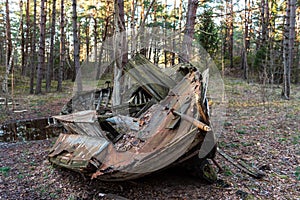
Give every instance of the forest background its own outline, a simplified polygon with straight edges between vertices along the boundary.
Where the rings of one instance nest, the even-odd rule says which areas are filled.
[[[66,80],[75,80],[76,74],[82,62],[89,62],[90,54],[100,49],[100,56],[104,58],[109,56],[111,50],[100,45],[117,31],[126,31],[148,27],[153,27],[181,32],[191,37],[208,52],[223,74],[233,74],[250,82],[258,82],[264,84],[282,85],[282,97],[289,100],[291,83],[299,84],[300,64],[300,33],[300,14],[299,3],[295,0],[275,0],[269,1],[263,0],[227,1],[185,1],[181,0],[169,1],[130,1],[94,0],[88,1],[40,0],[3,1],[0,4],[0,65],[2,89],[0,93],[12,96],[14,88],[23,87],[23,92],[30,94],[39,94],[63,90],[62,83]],[[166,67],[181,62],[178,54],[157,49],[151,48],[141,53],[148,56],[155,64]],[[121,26],[116,23],[117,19],[121,19]],[[118,18],[114,16],[118,14]]]
[[[205,1],[189,0],[135,0],[131,1],[113,0],[0,0],[0,125],[24,119],[43,118],[59,114],[62,108],[72,97],[76,75],[87,66],[95,66],[97,77],[108,78],[115,77],[117,69],[121,69],[137,50],[155,64],[166,69],[189,59],[181,55],[156,47],[152,40],[144,42],[145,48],[132,48],[143,41],[143,29],[157,29],[164,33],[170,30],[178,34],[181,41],[187,36],[193,39],[192,45],[200,44],[209,54],[223,77],[228,103],[224,128],[219,135],[219,147],[236,159],[240,159],[266,172],[266,176],[260,181],[244,174],[218,155],[216,159],[224,171],[218,174],[218,182],[212,185],[200,181],[187,175],[181,170],[172,170],[142,179],[119,183],[104,183],[100,181],[83,179],[81,175],[66,170],[55,168],[47,161],[47,153],[55,141],[55,137],[45,140],[27,141],[17,137],[10,142],[0,142],[0,199],[99,199],[108,193],[112,198],[145,199],[287,199],[300,199],[300,127],[300,13],[300,0],[209,0]],[[116,33],[127,31],[128,48],[124,48],[122,60],[116,68],[108,63],[114,49],[105,43]],[[98,88],[105,86],[105,81],[99,81]],[[133,39],[139,34],[138,41]]]

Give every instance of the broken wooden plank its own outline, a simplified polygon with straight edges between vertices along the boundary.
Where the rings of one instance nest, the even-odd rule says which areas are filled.
[[[261,171],[250,166],[243,162],[242,163],[234,160],[234,158],[233,158],[220,149],[218,149],[219,154],[236,167],[238,168],[252,177],[259,179],[265,176],[265,173]]]
[[[180,116],[183,119],[191,123],[195,126],[202,130],[207,132],[212,130],[211,129],[208,125],[207,125],[200,121],[187,115],[181,113],[172,109],[171,108],[171,112],[175,115],[176,115]]]

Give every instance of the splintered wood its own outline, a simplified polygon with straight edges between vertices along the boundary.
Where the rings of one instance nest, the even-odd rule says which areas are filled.
[[[145,140],[142,139],[138,137],[139,132],[137,131],[129,131],[131,132],[124,133],[124,134],[120,140],[116,143],[114,145],[117,151],[121,151],[123,152],[127,151],[132,150],[136,152],[145,144]],[[144,116],[139,119],[139,124],[140,128],[143,126],[147,125],[150,122],[152,114],[151,112],[146,112]]]

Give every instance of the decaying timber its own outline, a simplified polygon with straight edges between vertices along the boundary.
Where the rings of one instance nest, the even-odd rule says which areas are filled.
[[[124,180],[137,178],[169,166],[195,159],[203,143],[206,133],[213,134],[210,127],[208,102],[206,98],[206,94],[207,78],[203,77],[198,70],[190,66],[181,79],[165,76],[160,69],[141,55],[137,55],[126,64],[125,72],[140,85],[133,89],[127,101],[117,106],[112,106],[109,101],[112,88],[108,86],[105,90],[100,90],[86,95],[91,97],[86,101],[88,105],[88,110],[68,110],[67,114],[53,117],[63,124],[68,133],[61,134],[49,154],[49,160],[58,165],[96,177],[103,180]],[[215,156],[216,146],[214,146],[202,161]]]

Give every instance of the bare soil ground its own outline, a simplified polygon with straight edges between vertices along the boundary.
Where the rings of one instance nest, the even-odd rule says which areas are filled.
[[[288,101],[280,99],[280,88],[275,86],[266,88],[257,84],[247,84],[242,81],[235,79],[226,81],[226,88],[228,101],[227,116],[223,131],[219,137],[219,145],[223,150],[237,159],[242,159],[249,164],[259,168],[265,172],[266,176],[260,180],[255,179],[240,171],[219,155],[216,159],[225,171],[219,174],[217,183],[209,184],[203,180],[191,176],[179,168],[169,169],[137,180],[122,182],[104,182],[97,180],[90,180],[78,173],[52,166],[47,160],[47,154],[56,139],[10,143],[0,143],[0,199],[66,199],[70,200],[77,199],[300,199],[300,87],[295,85],[292,89],[292,99]],[[36,114],[42,115],[57,114],[60,106],[67,100],[62,96],[61,100],[51,103],[47,102],[44,107],[36,107]],[[45,113],[45,109],[50,110]],[[60,105],[56,107],[52,105]]]

